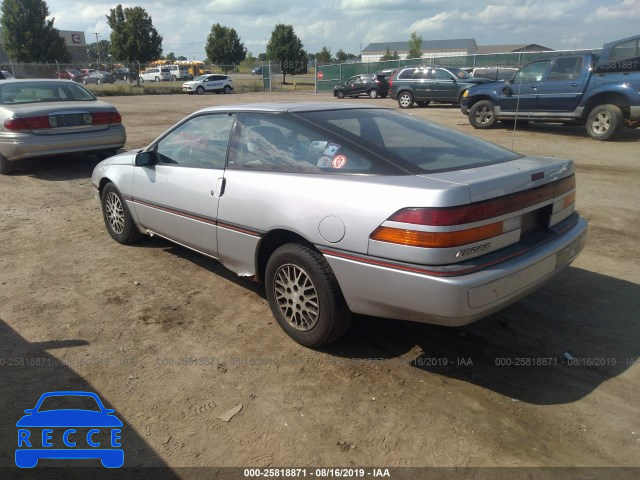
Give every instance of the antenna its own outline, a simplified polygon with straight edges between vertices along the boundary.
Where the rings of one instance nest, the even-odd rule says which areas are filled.
[[[512,141],[511,150],[515,149],[514,148],[515,138],[518,118],[520,97],[522,92],[522,76],[520,76],[518,88],[518,97],[516,101],[516,113],[514,121]],[[527,0],[525,14],[526,12],[527,21],[525,33],[524,43],[520,50],[518,63],[520,64],[522,70],[522,57],[528,41],[528,33],[530,22],[530,18],[528,13],[529,7],[531,0]]]

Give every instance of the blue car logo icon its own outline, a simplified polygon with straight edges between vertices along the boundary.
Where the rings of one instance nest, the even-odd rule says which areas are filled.
[[[26,415],[17,422],[18,432],[18,447],[15,453],[15,464],[21,468],[34,468],[40,459],[100,459],[105,468],[120,468],[124,462],[124,452],[120,444],[122,422],[114,415],[114,410],[105,408],[100,399],[95,393],[78,391],[47,392],[41,396],[34,408],[25,410]],[[67,408],[70,406],[79,406],[83,408]]]

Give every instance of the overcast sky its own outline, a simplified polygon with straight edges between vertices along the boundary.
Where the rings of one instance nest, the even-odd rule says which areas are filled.
[[[292,24],[308,52],[315,53],[326,44],[334,55],[339,48],[356,54],[370,42],[403,41],[415,30],[425,40],[435,39],[474,38],[479,45],[535,43],[558,49],[597,48],[605,42],[640,33],[640,0],[614,0],[607,2],[587,0],[494,0],[487,3],[451,0],[299,0],[291,3],[266,0],[143,0],[136,2],[124,2],[123,6],[142,6],[152,18],[154,25],[163,37],[163,51],[200,60],[205,58],[204,44],[212,25],[216,23],[235,28],[248,50],[256,56],[265,51],[273,26],[278,23]],[[84,31],[88,42],[95,41],[94,31],[101,33],[101,39],[108,39],[110,34],[105,17],[117,3],[103,0],[47,0],[57,29]]]

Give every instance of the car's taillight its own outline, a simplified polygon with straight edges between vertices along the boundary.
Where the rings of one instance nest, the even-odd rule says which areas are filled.
[[[389,87],[391,88],[393,83],[393,79],[390,79],[388,83],[389,83]]]
[[[417,225],[424,227],[454,227],[495,218],[525,209],[534,205],[561,197],[554,202],[553,213],[559,212],[575,204],[575,176],[572,175],[561,180],[532,189],[489,200],[461,206],[442,208],[407,208],[399,210],[388,218],[387,222],[393,222]],[[446,231],[427,231],[423,228],[400,228],[396,225],[381,225],[369,236],[373,240],[416,247],[431,248],[453,247],[470,244],[503,234],[520,228],[522,223],[521,217],[517,216],[509,219],[471,228]],[[558,219],[552,219],[550,226],[570,214],[565,211],[566,215],[559,215]]]
[[[13,131],[36,130],[47,129],[51,128],[49,121],[49,117],[45,115],[46,116],[39,116],[19,118],[15,117],[9,118],[4,121],[4,127],[8,130]]]
[[[99,125],[118,124],[122,122],[121,115],[117,112],[94,112],[91,114],[92,118],[92,125]]]

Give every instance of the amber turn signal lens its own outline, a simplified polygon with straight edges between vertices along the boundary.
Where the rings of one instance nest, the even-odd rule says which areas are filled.
[[[464,230],[449,232],[426,232],[386,227],[380,227],[375,230],[370,239],[385,242],[417,247],[430,248],[439,248],[452,247],[469,244],[489,238],[497,236],[503,233],[503,222],[497,222],[491,224]]]
[[[575,203],[575,191],[563,199],[563,209]]]

